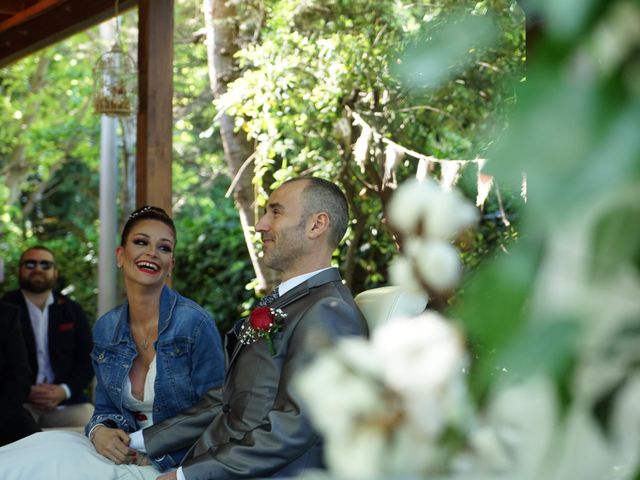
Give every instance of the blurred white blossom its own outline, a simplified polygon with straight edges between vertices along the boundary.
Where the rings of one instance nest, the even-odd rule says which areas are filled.
[[[435,290],[440,292],[453,289],[459,282],[462,271],[462,267],[459,255],[456,249],[450,244],[444,241],[438,240],[429,240],[421,243],[420,247],[414,261],[420,276],[424,282]]]
[[[389,205],[388,213],[390,221],[393,227],[397,228],[403,235],[415,235],[419,225],[424,219],[426,206],[437,202],[438,189],[440,188],[436,183],[426,177],[423,181],[411,180],[404,182],[394,193]]]
[[[436,239],[422,241],[416,238],[411,238],[405,244],[405,254],[395,258],[390,267],[390,277],[393,284],[402,286],[411,291],[424,291],[423,284],[427,285],[438,292],[445,292],[454,288],[459,282],[462,271],[462,266],[457,250],[450,243]]]
[[[396,191],[389,204],[389,216],[391,224],[404,235],[414,235],[421,233],[423,237],[432,237],[444,240],[452,240],[460,233],[475,224],[479,218],[479,211],[455,189],[447,190],[430,178],[426,178],[422,181],[409,180],[401,185]],[[420,227],[423,231],[419,232]]]
[[[360,338],[343,339],[331,350],[318,357],[297,379],[296,385],[305,402],[309,405],[313,422],[325,438],[327,461],[332,471],[347,478],[373,478],[391,474],[420,474],[437,471],[447,462],[449,446],[442,436],[449,429],[456,429],[469,411],[463,371],[467,360],[461,335],[447,320],[435,313],[426,313],[418,317],[398,319],[375,330],[370,341]]]
[[[371,361],[371,352],[365,342],[355,338],[346,338],[332,353],[320,357],[309,367],[307,376],[301,377],[298,386],[303,395],[311,405],[317,427],[329,435],[337,437],[344,435],[352,428],[352,424],[360,417],[370,415],[379,415],[383,406],[379,400],[381,387],[377,378],[379,371],[375,369],[377,363]],[[337,395],[324,395],[329,391],[335,391]],[[318,402],[315,406],[313,402]]]
[[[461,336],[445,319],[435,312],[427,312],[418,317],[399,319],[381,326],[374,331],[371,341],[373,349],[378,356],[382,365],[385,384],[404,399],[404,405],[409,414],[426,435],[431,436],[437,435],[447,421],[456,414],[464,398],[464,379],[462,372],[466,364],[466,356]]]
[[[447,190],[429,178],[422,181],[412,180],[406,182],[397,189],[389,205],[389,217],[391,225],[402,235],[403,245],[403,255],[396,258],[390,268],[390,276],[392,283],[403,286],[411,291],[423,291],[425,286],[438,292],[446,292],[451,290],[458,284],[462,271],[461,263],[458,252],[450,242],[462,232],[477,223],[479,216],[478,209],[455,190]]]

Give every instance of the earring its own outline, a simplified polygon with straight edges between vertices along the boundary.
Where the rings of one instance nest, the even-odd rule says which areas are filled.
[[[121,269],[122,267],[122,265],[118,263],[117,266],[118,269]]]

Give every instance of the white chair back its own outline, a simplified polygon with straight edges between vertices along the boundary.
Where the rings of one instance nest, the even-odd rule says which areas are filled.
[[[399,286],[385,286],[364,291],[355,296],[355,300],[366,319],[370,328],[373,329],[382,324],[399,317],[412,317],[418,315],[424,311],[428,302],[428,296],[424,293],[410,292]]]

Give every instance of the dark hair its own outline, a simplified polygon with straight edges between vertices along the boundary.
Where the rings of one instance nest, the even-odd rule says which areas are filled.
[[[299,181],[306,181],[307,183],[303,190],[303,215],[306,216],[319,212],[325,212],[329,215],[330,221],[330,225],[329,242],[333,248],[337,247],[344,236],[347,229],[349,218],[349,212],[348,203],[345,195],[341,189],[334,183],[318,177],[297,177],[284,182],[284,184]]]
[[[177,243],[177,235],[174,223],[170,216],[160,207],[150,206],[145,205],[130,214],[124,226],[121,237],[121,246],[124,246],[130,230],[139,222],[145,220],[154,220],[162,222],[170,228],[174,235],[175,242]]]
[[[51,254],[54,258],[55,260],[55,256],[54,252],[47,247],[42,245],[37,245],[30,247],[23,251],[21,255],[19,260],[19,264],[22,265],[22,261],[26,253],[27,253],[34,250],[42,250],[47,252]]]

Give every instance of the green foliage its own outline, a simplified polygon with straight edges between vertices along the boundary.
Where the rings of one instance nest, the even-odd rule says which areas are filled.
[[[100,45],[96,28],[55,45],[0,71],[0,110],[3,123],[0,129],[0,219],[0,255],[5,261],[6,280],[0,286],[2,292],[16,288],[15,267],[21,252],[31,244],[46,243],[56,254],[61,274],[60,287],[81,303],[90,318],[95,316],[97,300],[99,145],[99,117],[94,115],[90,105],[92,69],[95,62],[109,45]],[[238,317],[253,296],[245,287],[253,277],[237,214],[230,200],[225,199],[226,180],[218,132],[210,124],[214,115],[203,38],[193,34],[202,26],[202,17],[195,1],[176,1],[174,100],[174,215],[179,237],[173,286],[184,295],[194,299],[209,309],[221,325],[221,330]],[[121,27],[127,51],[135,51],[136,14],[131,12],[122,17]],[[120,224],[128,213],[118,198]],[[35,75],[40,64],[42,75]]]
[[[224,197],[224,193],[228,185],[228,179],[218,178],[209,187],[207,192],[199,192],[198,197],[190,197],[187,202],[175,216],[179,237],[176,252],[176,264],[173,277],[173,288],[199,303],[212,314],[222,332],[227,331],[242,315],[249,300],[253,298],[253,293],[244,287],[253,279],[255,274],[249,262],[241,226],[232,200]]]
[[[98,176],[98,151],[97,147],[98,119],[90,114],[91,78],[91,59],[95,57],[96,46],[85,33],[25,59],[0,72],[0,88],[3,100],[0,104],[1,115],[4,120],[0,136],[0,169],[3,175],[0,191],[2,198],[2,231],[0,237],[0,252],[6,264],[7,278],[0,288],[4,291],[17,287],[16,269],[19,254],[32,244],[46,244],[55,252],[61,274],[59,287],[81,303],[90,318],[94,315],[96,302],[95,274],[96,270],[96,231]]]
[[[237,211],[231,198],[226,198],[225,193],[229,185],[219,132],[212,122],[215,112],[208,74],[206,48],[203,36],[194,37],[194,33],[202,27],[203,17],[199,10],[200,2],[176,2],[176,27],[174,45],[174,132],[173,141],[174,157],[173,168],[174,218],[179,237],[176,252],[176,264],[173,276],[173,287],[182,294],[199,303],[213,315],[221,332],[225,332],[245,311],[255,295],[246,287],[254,277]]]
[[[228,93],[214,105],[210,88],[203,37],[201,3],[194,0],[176,1],[174,69],[173,207],[179,238],[173,287],[210,309],[223,329],[250,307],[254,294],[249,290],[253,276],[236,210],[224,195],[229,181],[215,118],[222,108],[235,116],[236,124],[256,145],[254,170],[259,208],[272,187],[292,175],[313,173],[337,180],[346,189],[354,219],[345,242],[334,254],[337,265],[351,264],[351,286],[355,292],[387,283],[387,267],[397,251],[385,220],[384,209],[392,189],[383,184],[384,146],[379,139],[388,138],[406,147],[442,158],[473,158],[483,153],[503,127],[502,112],[512,101],[513,87],[503,83],[521,71],[523,55],[522,17],[511,2],[426,2],[343,0],[300,2],[289,0],[239,3],[240,31],[246,42],[238,55],[244,74],[228,88]],[[91,68],[108,46],[100,44],[95,28],[49,48],[0,71],[0,119],[0,169],[4,178],[0,186],[2,229],[0,252],[9,268],[29,242],[52,242],[64,260],[61,264],[66,283],[89,312],[95,311],[96,285],[99,120],[90,107]],[[453,77],[429,88],[412,88],[395,71],[407,49],[423,49],[449,18],[453,7],[499,26],[497,43],[478,47]],[[484,227],[468,245],[465,262],[472,268],[496,245],[515,235],[514,227],[506,228],[496,214],[495,198],[490,198]],[[368,144],[363,164],[354,162],[353,147],[362,130],[352,123],[355,111],[382,136]],[[122,17],[121,29],[128,51],[135,51],[136,15],[131,11]],[[394,169],[399,182],[416,172],[416,162],[406,156]],[[518,204],[505,198],[507,213],[512,215]],[[119,199],[121,221],[128,212]],[[13,286],[9,277],[2,290]],[[470,183],[469,196],[476,195]]]
[[[530,14],[548,19],[529,63],[527,81],[518,87],[516,103],[506,133],[491,147],[487,169],[502,184],[511,184],[526,171],[531,201],[521,211],[517,246],[487,264],[483,264],[468,282],[452,313],[469,334],[476,358],[471,378],[476,393],[481,395],[497,376],[513,380],[527,374],[543,372],[556,380],[559,392],[580,393],[571,363],[616,363],[604,377],[630,375],[638,367],[617,358],[624,350],[621,332],[637,331],[637,315],[625,309],[638,298],[639,221],[638,198],[640,137],[636,134],[639,121],[637,51],[638,37],[625,27],[629,18],[640,19],[640,11],[628,2],[590,2],[571,14],[571,18],[557,17],[549,1]],[[601,390],[603,396],[613,395],[605,378],[593,376],[590,392]],[[610,48],[608,41],[617,42],[618,57],[603,62],[602,49]]]
[[[386,267],[396,250],[382,214],[391,191],[383,180],[385,146],[379,140],[389,138],[405,147],[440,158],[474,158],[482,154],[504,126],[501,115],[512,101],[514,77],[521,71],[524,57],[524,17],[514,2],[423,2],[418,4],[392,0],[377,1],[315,1],[300,3],[287,0],[266,2],[266,15],[259,42],[249,44],[237,54],[244,73],[216,104],[235,117],[237,128],[245,132],[256,144],[254,179],[260,195],[257,203],[262,204],[271,188],[291,175],[315,173],[337,180],[347,190],[354,216],[374,229],[350,228],[347,247],[340,250],[339,264],[353,256],[353,277],[349,280],[354,291],[387,283]],[[451,43],[451,34],[460,37],[460,28],[469,28],[464,22],[445,32],[447,21],[456,13],[464,12],[467,20],[483,23],[488,36],[478,45],[459,44],[468,54],[456,69],[441,58],[433,67],[454,74],[427,87],[404,82],[400,73],[413,68],[405,63],[411,50],[413,63],[423,64],[422,52],[436,41]],[[352,124],[354,112],[361,116],[380,136],[365,147],[365,159],[357,160],[351,152],[361,130]],[[417,163],[406,158],[394,169],[399,181],[416,173]],[[485,238],[504,240],[505,235],[497,233],[485,232],[474,242],[481,245]]]

